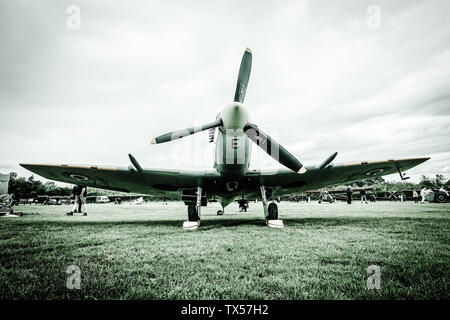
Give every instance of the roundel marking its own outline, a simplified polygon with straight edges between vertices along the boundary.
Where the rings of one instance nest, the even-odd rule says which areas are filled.
[[[375,169],[368,172],[365,174],[370,176],[372,175],[375,175],[379,173],[384,171],[385,170],[381,168],[379,169]]]
[[[70,177],[76,180],[81,181],[87,181],[88,179],[88,178],[82,175],[76,174],[70,174]]]

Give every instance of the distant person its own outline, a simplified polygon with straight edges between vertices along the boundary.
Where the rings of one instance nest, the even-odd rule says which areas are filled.
[[[87,216],[86,204],[87,188],[86,186],[74,186],[72,190],[72,192],[74,196],[74,205],[72,209],[67,215],[73,215],[74,212],[83,212],[83,216]]]
[[[421,189],[420,196],[421,194],[421,203],[424,203],[426,194],[428,190],[424,187],[425,188]]]
[[[361,203],[363,203],[363,200],[367,205],[368,203],[366,195],[366,191],[365,188],[362,188],[360,189]]]
[[[332,199],[328,192],[327,188],[324,188],[323,192],[322,190],[319,196],[319,203],[321,203],[323,201],[327,201],[331,203],[332,203]]]
[[[78,185],[75,185],[72,190],[72,195],[74,199],[74,204],[72,210],[66,215],[73,215],[74,212],[80,212],[78,211],[79,197],[79,189]],[[47,201],[49,201],[48,198]]]
[[[413,199],[415,203],[418,203],[418,199],[419,195],[416,190],[413,190]]]
[[[324,193],[325,192],[324,190],[320,191],[319,198],[319,199],[318,203],[321,204],[323,199]]]
[[[86,200],[87,194],[87,187],[85,186],[81,186],[80,188],[79,186],[80,192],[79,198],[80,204],[80,211],[83,212],[83,216],[87,216]]]
[[[351,186],[348,186],[347,190],[346,191],[347,199],[347,203],[350,204],[351,204],[352,200],[352,194],[353,192]]]

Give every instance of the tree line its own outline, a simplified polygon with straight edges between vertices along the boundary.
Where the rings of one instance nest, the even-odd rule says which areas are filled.
[[[372,187],[375,189],[382,191],[419,190],[423,188],[432,189],[439,189],[443,187],[448,190],[450,187],[450,179],[446,179],[442,174],[436,174],[435,177],[430,177],[422,175],[419,183],[409,182],[407,180],[403,181],[396,182],[392,181],[387,181],[382,177],[377,177],[354,182],[351,186],[360,187]]]
[[[10,178],[8,192],[9,194],[13,194],[16,200],[30,198],[34,198],[38,196],[71,196],[71,188],[58,186],[53,182],[43,182],[37,179],[32,174],[29,178],[22,177],[18,177],[17,173],[13,172],[10,174]]]
[[[35,198],[39,196],[47,196],[52,197],[59,196],[64,197],[72,195],[72,187],[63,187],[56,185],[54,181],[43,182],[37,179],[32,174],[29,178],[23,177],[18,177],[17,173],[13,172],[10,174],[10,178],[8,192],[9,194],[13,194],[16,200],[23,199]],[[88,194],[91,196],[100,196],[105,195],[109,196],[114,195],[118,196],[124,193],[113,191],[105,190],[94,188],[89,188]]]

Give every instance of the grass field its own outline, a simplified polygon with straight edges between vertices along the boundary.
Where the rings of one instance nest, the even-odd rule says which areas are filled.
[[[263,226],[261,203],[250,203],[249,213],[238,213],[237,203],[229,206],[224,216],[217,216],[218,204],[211,204],[202,209],[202,224],[197,231],[183,231],[181,226],[187,215],[183,203],[150,203],[139,206],[103,204],[89,206],[89,216],[64,216],[69,206],[20,206],[15,209],[26,214],[20,218],[0,218],[0,299],[449,299],[450,225],[450,204],[378,203],[365,205],[356,202],[350,206],[343,203],[329,204],[281,202],[279,208],[285,229],[273,229]],[[366,290],[367,268],[370,264],[381,267],[381,290]],[[68,275],[66,271],[69,265],[77,265],[81,271],[81,289],[68,290],[66,286]]]

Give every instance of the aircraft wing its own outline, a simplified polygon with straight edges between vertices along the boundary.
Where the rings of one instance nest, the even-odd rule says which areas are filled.
[[[321,188],[333,185],[345,184],[356,181],[395,173],[398,173],[398,167],[402,172],[416,166],[426,161],[431,158],[411,158],[413,159],[390,160],[383,161],[363,162],[352,163],[329,166],[322,169],[318,167],[307,167],[306,173],[300,174],[284,169],[268,171],[249,171],[245,177],[251,180],[254,185],[262,185],[274,188],[274,195],[281,195]]]
[[[222,196],[229,192],[216,187],[225,183],[216,170],[193,171],[157,169],[143,169],[141,173],[130,167],[119,167],[80,165],[21,164],[21,166],[47,179],[73,184],[79,184],[108,190],[166,196],[175,196],[180,195],[180,190],[195,188],[200,185],[215,195]],[[403,171],[418,165],[430,158],[415,158],[409,159],[351,163],[331,166],[321,169],[317,167],[307,167],[306,173],[300,174],[288,169],[284,169],[268,171],[251,170],[240,179],[246,194],[251,197],[259,197],[259,186],[263,185],[273,189],[273,195],[290,194],[324,187],[333,185],[344,184],[368,178],[390,174],[398,172],[397,166]]]
[[[145,170],[141,173],[132,168],[107,166],[75,165],[23,164],[19,164],[23,167],[47,179],[73,184],[85,185],[89,187],[93,187],[117,191],[157,195],[180,195],[179,190],[185,188],[194,188],[218,177],[218,173],[214,170],[196,171],[155,169]]]

